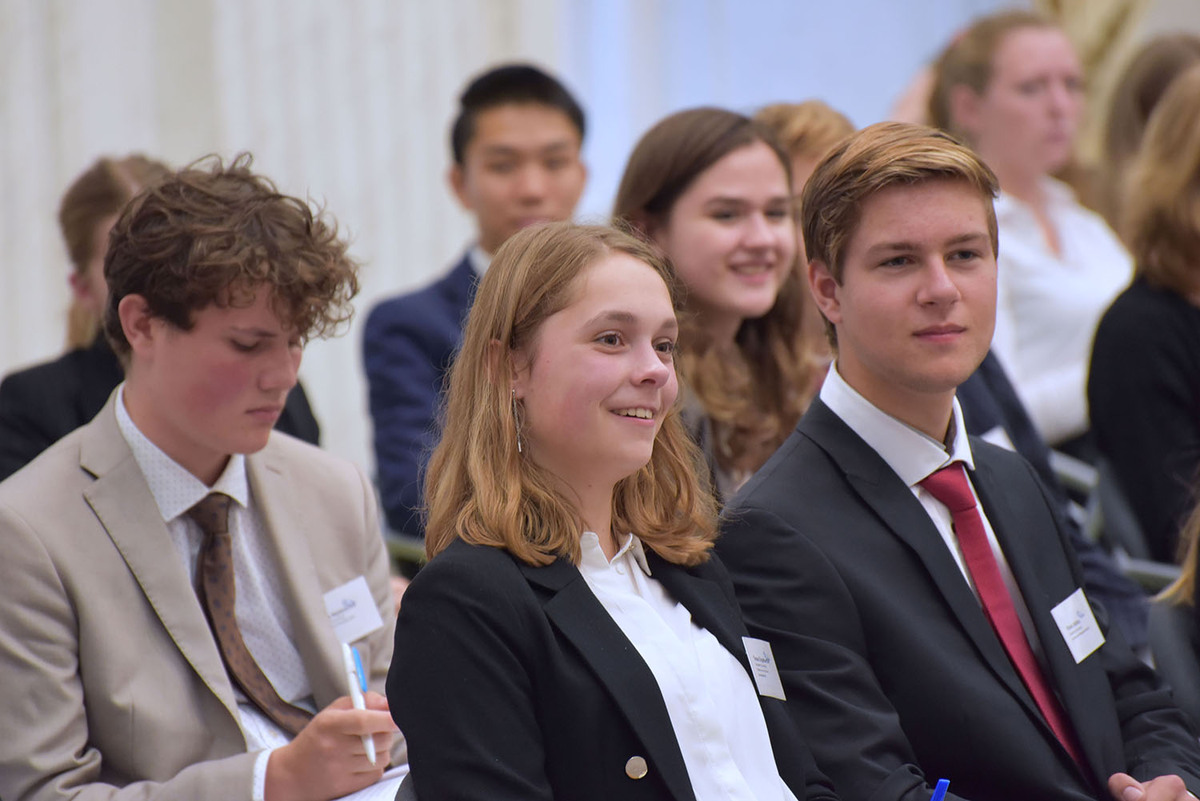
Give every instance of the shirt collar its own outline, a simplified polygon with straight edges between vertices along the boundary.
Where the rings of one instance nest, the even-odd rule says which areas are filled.
[[[838,373],[836,362],[831,367],[820,391],[820,399],[870,446],[878,453],[907,486],[913,487],[937,470],[956,461],[961,461],[970,470],[974,470],[972,453],[958,400],[953,400],[952,415],[948,437],[949,446],[885,413],[852,388]]]
[[[248,506],[249,490],[244,454],[233,454],[223,472],[210,488],[170,457],[140,431],[128,413],[124,403],[124,382],[119,386],[116,402],[116,415],[119,428],[138,464],[165,522],[169,522],[187,511],[211,492],[218,491],[228,495],[243,507]]]
[[[641,540],[631,533],[627,535],[610,562],[604,554],[600,544],[598,535],[591,531],[584,531],[581,536],[581,565],[593,571],[609,568],[627,555],[631,556],[646,576],[652,575]]]
[[[490,265],[493,256],[485,251],[476,243],[469,248],[467,252],[467,258],[473,270],[479,278],[483,277]]]

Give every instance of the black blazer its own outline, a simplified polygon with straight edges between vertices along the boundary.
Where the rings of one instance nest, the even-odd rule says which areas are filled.
[[[1107,776],[1122,770],[1140,779],[1179,772],[1193,791],[1200,787],[1200,749],[1183,716],[1153,673],[1136,659],[1116,629],[1107,631],[1107,643],[1077,666],[1051,616],[1051,609],[1082,585],[1080,573],[1052,504],[1028,463],[1007,451],[973,439],[976,468],[972,480],[1030,611],[1044,651],[1050,677],[1077,732],[1089,769],[1084,777],[1047,726],[936,529],[909,489],[874,450],[818,399],[782,446],[727,508],[718,551],[728,567],[752,635],[771,641],[794,719],[844,799],[927,799],[937,778],[949,778],[952,797],[975,799],[1104,799]],[[1103,610],[1096,617],[1108,629]]]
[[[957,389],[956,396],[961,407],[966,428],[970,434],[981,436],[1000,426],[1007,434],[1016,452],[1026,459],[1038,474],[1060,511],[1073,549],[1080,562],[1085,590],[1090,601],[1103,604],[1113,625],[1118,626],[1131,647],[1138,650],[1148,647],[1148,621],[1149,605],[1146,594],[1137,584],[1120,572],[1112,558],[1100,544],[1086,537],[1080,527],[1067,517],[1069,501],[1067,492],[1053,471],[1050,460],[1051,451],[1042,439],[998,359],[990,350],[976,371]]]
[[[54,442],[88,422],[101,410],[111,393],[124,378],[120,363],[102,335],[90,347],[71,350],[57,359],[10,374],[0,383],[0,481],[8,477],[31,461]],[[319,428],[302,386],[298,383],[289,394],[275,428],[319,446]]]
[[[423,568],[406,592],[397,623],[394,655],[386,686],[392,714],[407,739],[414,786],[419,799],[531,800],[536,799],[669,799],[694,801],[691,785],[662,696],[651,671],[591,591],[577,568],[562,559],[542,568],[525,565],[499,549],[456,541]],[[725,571],[715,559],[690,570],[666,562],[646,549],[653,576],[749,670],[742,638],[745,634]],[[797,736],[781,700],[761,698],[781,776],[799,799],[835,798],[827,780],[816,770],[809,750]],[[641,780],[626,776],[626,762],[636,755],[645,759],[649,772]]]

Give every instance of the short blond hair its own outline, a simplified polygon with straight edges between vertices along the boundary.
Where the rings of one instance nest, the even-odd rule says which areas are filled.
[[[995,175],[972,151],[944,132],[923,125],[885,121],[867,127],[842,142],[818,165],[805,187],[801,200],[803,234],[809,260],[822,262],[839,285],[843,281],[845,248],[857,231],[863,203],[871,196],[894,185],[914,185],[933,180],[953,180],[965,182],[976,190],[984,201],[989,237],[994,254],[998,256],[998,229],[993,203],[999,188]],[[832,343],[837,345],[833,326],[826,319],[826,329]]]
[[[529,227],[511,237],[498,251],[482,281],[466,325],[463,343],[450,371],[442,438],[433,453],[424,482],[427,502],[426,553],[432,558],[456,539],[501,548],[528,564],[545,565],[561,557],[579,564],[582,518],[551,475],[518,450],[515,416],[510,370],[498,368],[495,343],[501,343],[504,361],[532,343],[545,320],[574,301],[583,271],[610,253],[623,253],[643,262],[664,280],[677,312],[680,299],[670,267],[651,246],[616,229],[563,222]],[[716,535],[715,506],[711,490],[696,468],[703,460],[678,419],[678,404],[669,411],[656,438],[649,463],[615,485],[612,510],[614,530],[635,532],[645,544],[669,562],[690,565],[705,561]]]

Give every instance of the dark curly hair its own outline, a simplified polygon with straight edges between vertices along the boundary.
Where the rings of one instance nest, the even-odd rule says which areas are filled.
[[[281,193],[269,179],[251,172],[252,156],[243,152],[227,165],[214,155],[201,159],[140,194],[126,208],[114,226],[104,266],[109,293],[103,328],[116,353],[125,360],[130,350],[117,310],[123,297],[134,294],[144,297],[152,314],[185,331],[193,325],[193,313],[214,304],[221,307],[249,305],[260,287],[270,287],[274,312],[304,340],[332,335],[353,316],[350,301],[358,290],[357,263],[349,257],[335,221],[305,201]]]

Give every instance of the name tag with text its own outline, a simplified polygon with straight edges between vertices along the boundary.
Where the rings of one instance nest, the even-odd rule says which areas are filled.
[[[742,637],[744,643],[755,683],[760,695],[785,700],[786,699],[773,654],[770,643],[764,640],[748,637]]]
[[[324,594],[324,601],[339,642],[350,644],[383,626],[383,622],[364,576],[360,576]]]
[[[1080,663],[1104,643],[1105,640],[1081,587],[1052,609],[1052,615],[1076,663]]]

